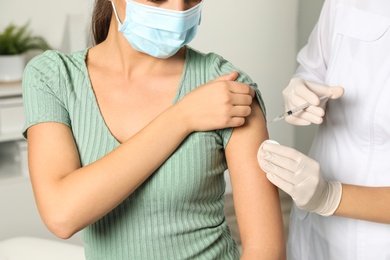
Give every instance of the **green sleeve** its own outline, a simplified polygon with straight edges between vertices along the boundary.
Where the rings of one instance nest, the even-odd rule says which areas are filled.
[[[239,75],[237,81],[247,84],[252,87],[255,91],[256,97],[265,117],[266,115],[266,111],[263,99],[262,98],[260,90],[258,89],[258,85],[244,72],[236,67],[228,61],[220,56],[216,55],[216,56],[211,67],[212,69],[210,73],[211,78],[214,79],[222,75],[230,73],[234,71],[238,71]],[[218,130],[223,139],[224,145],[225,148],[230,138],[232,133],[232,129],[224,129],[222,130]]]
[[[24,108],[25,112],[25,124],[23,130],[24,137],[27,138],[27,129],[33,125],[45,122],[58,122],[70,126],[70,121],[68,112],[63,101],[64,95],[61,91],[63,90],[66,84],[61,75],[61,59],[51,50],[32,59],[27,65],[24,72],[22,83]]]

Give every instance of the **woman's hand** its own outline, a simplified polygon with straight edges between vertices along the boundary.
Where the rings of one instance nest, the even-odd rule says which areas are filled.
[[[238,72],[233,72],[229,74],[221,76],[210,82],[195,89],[189,93],[181,100],[176,105],[176,111],[182,114],[182,120],[187,124],[189,132],[196,131],[205,131],[225,128],[242,126],[245,122],[245,118],[251,114],[251,106],[254,95],[254,90],[248,85],[235,81],[238,76]]]

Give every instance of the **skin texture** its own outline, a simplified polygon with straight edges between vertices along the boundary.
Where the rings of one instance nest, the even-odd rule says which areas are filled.
[[[232,186],[236,213],[243,249],[242,259],[284,259],[284,236],[281,224],[282,222],[277,188],[269,182],[266,176],[257,163],[257,150],[260,145],[268,136],[266,128],[266,124],[262,113],[255,101],[253,102],[251,115],[247,119],[245,125],[235,129],[226,150],[229,170]]]
[[[267,179],[257,163],[256,153],[259,146],[268,136],[264,117],[257,102],[253,102],[254,92],[249,86],[234,81],[238,76],[237,72],[222,76],[194,90],[173,106],[172,104],[183,69],[185,58],[184,48],[168,59],[158,59],[133,50],[121,33],[117,31],[117,22],[113,14],[108,37],[104,42],[90,49],[86,62],[95,94],[103,117],[112,134],[122,145],[99,160],[85,167],[81,167],[78,154],[71,129],[61,123],[40,123],[28,128],[28,147],[30,175],[38,208],[44,223],[54,234],[61,238],[67,238],[104,216],[130,195],[172,154],[188,134],[194,131],[204,131],[236,126],[226,150],[226,154],[233,187],[237,215],[243,247],[243,259],[283,259],[285,254],[283,228],[277,189]],[[197,5],[199,1],[166,0],[168,1],[136,1],[140,3],[175,10],[185,10]],[[126,4],[124,0],[114,1],[120,20],[124,20]],[[128,157],[133,158],[130,163]]]

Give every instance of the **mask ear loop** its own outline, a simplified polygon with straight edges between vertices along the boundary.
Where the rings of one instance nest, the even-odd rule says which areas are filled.
[[[110,1],[112,5],[114,13],[118,22],[121,27],[122,23],[119,18],[116,10],[115,4],[111,1]]]

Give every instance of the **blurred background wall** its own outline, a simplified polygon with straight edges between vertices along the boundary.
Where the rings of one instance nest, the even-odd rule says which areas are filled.
[[[306,42],[307,38],[317,19],[323,0],[227,0],[221,1],[211,0],[205,0],[201,25],[196,38],[190,45],[203,52],[215,52],[221,55],[248,74],[258,84],[263,96],[267,109],[267,116],[269,120],[283,112],[281,91],[288,83],[296,67],[296,53]],[[0,32],[10,23],[21,25],[29,21],[33,33],[44,36],[54,48],[66,52],[76,51],[88,45],[90,16],[93,0],[71,0],[63,1],[41,0],[0,0]],[[0,240],[8,237],[22,235],[32,235],[55,239],[44,227],[36,210],[29,181],[9,182],[2,180],[0,171]],[[269,126],[270,137],[285,145],[295,147],[304,152],[308,151],[316,127],[292,127],[283,122],[279,122]],[[77,235],[69,241],[76,244],[81,243],[80,237]]]

